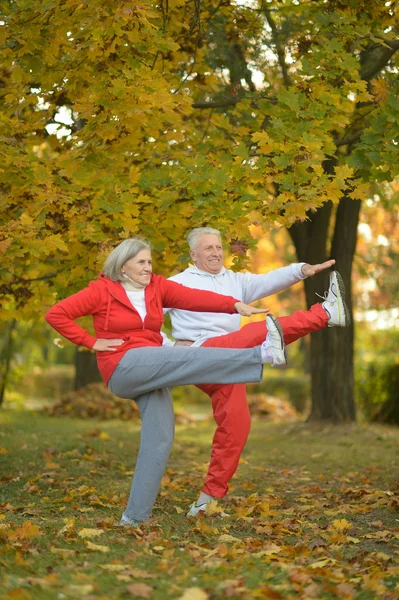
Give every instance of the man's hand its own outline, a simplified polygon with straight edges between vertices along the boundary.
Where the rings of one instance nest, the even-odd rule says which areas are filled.
[[[333,259],[323,263],[314,265],[306,264],[305,263],[302,267],[302,274],[306,277],[312,276],[324,270],[328,269],[335,264],[336,261]]]
[[[116,351],[118,346],[122,345],[125,341],[122,339],[97,339],[93,347],[93,350],[98,351]]]
[[[192,346],[192,345],[194,342],[186,340],[175,341],[175,346]]]
[[[267,313],[271,310],[267,308],[261,309],[256,308],[246,304],[242,302],[237,302],[234,306],[235,309],[240,315],[248,317],[254,314]]]

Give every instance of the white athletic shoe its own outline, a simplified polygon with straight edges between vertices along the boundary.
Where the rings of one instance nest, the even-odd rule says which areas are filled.
[[[338,326],[345,327],[350,325],[350,316],[348,308],[345,301],[345,288],[343,280],[341,276],[336,270],[330,273],[330,283],[328,291],[324,293],[324,296],[317,295],[324,300],[322,306],[329,316],[328,327]]]
[[[203,514],[207,515],[208,514],[206,509],[208,505],[208,503],[200,504],[198,507],[194,501],[190,506],[190,508],[186,516],[189,517],[193,517],[197,516],[202,513]],[[229,514],[222,511],[223,512],[216,512],[208,515],[211,516],[222,518],[228,517],[230,516]]]
[[[138,527],[140,526],[142,522],[134,520],[131,520],[126,517],[123,515],[120,520],[119,525],[121,527]]]
[[[287,364],[287,360],[282,328],[278,320],[273,315],[268,314],[266,318],[266,324],[268,332],[265,341],[261,344],[262,359],[264,363],[270,363],[273,365],[282,365]]]

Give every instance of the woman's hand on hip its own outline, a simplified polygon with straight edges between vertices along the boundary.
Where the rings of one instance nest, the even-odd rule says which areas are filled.
[[[236,312],[243,316],[247,316],[246,317],[250,316],[254,314],[266,313],[270,312],[270,309],[266,308],[259,309],[246,304],[242,302],[237,302],[234,306]]]
[[[122,345],[125,341],[122,339],[97,339],[92,349],[96,351],[116,351],[118,346]]]

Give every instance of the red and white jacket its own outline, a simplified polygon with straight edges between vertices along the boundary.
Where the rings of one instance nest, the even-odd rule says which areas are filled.
[[[44,319],[61,335],[76,344],[92,349],[98,338],[111,339],[123,339],[124,343],[112,352],[105,351],[96,353],[99,370],[106,384],[123,355],[132,348],[147,346],[162,346],[162,338],[160,331],[164,319],[163,308],[177,308],[194,311],[223,312],[231,314],[235,313],[234,304],[239,301],[230,296],[224,296],[216,293],[189,288],[175,282],[167,280],[162,276],[152,274],[150,282],[145,289],[145,300],[147,313],[144,321],[129,300],[122,284],[101,275],[98,280],[90,282],[88,287],[58,303],[47,312]],[[74,321],[79,317],[92,315],[96,337],[94,337]]]

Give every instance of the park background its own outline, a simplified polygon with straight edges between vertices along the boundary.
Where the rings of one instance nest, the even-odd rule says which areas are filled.
[[[394,598],[397,591],[397,452],[399,412],[398,313],[399,83],[397,5],[391,1],[237,1],[173,0],[126,2],[47,0],[38,4],[21,0],[2,2],[1,135],[1,382],[1,563],[8,572],[3,591],[9,597],[118,597],[123,594],[154,598],[293,597]],[[214,520],[187,525],[183,511],[200,488],[208,457],[213,428],[207,399],[190,387],[175,390],[179,435],[157,506],[161,531],[154,526],[122,535],[113,528],[126,496],[140,429],[134,405],[116,401],[101,384],[81,387],[94,379],[93,355],[63,342],[43,323],[43,314],[56,300],[83,287],[98,274],[108,252],[119,240],[140,234],[152,241],[156,271],[169,275],[187,266],[186,232],[196,226],[215,226],[222,232],[228,265],[261,273],[299,260],[315,264],[333,256],[345,281],[354,327],[322,331],[290,348],[288,369],[266,371],[264,383],[250,389],[255,424],[229,497],[233,518],[222,525]],[[279,316],[313,304],[328,287],[327,275],[320,275],[264,302]],[[128,544],[136,570],[123,565],[124,544]],[[174,575],[174,584],[166,592],[162,578]],[[155,562],[156,581],[148,575]],[[102,535],[108,543],[89,541]]]

